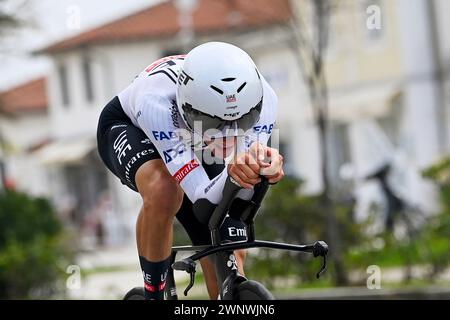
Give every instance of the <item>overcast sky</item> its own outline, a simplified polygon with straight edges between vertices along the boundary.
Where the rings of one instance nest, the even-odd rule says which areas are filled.
[[[28,54],[31,50],[39,48],[46,44],[93,27],[152,5],[161,0],[29,0],[22,16],[27,20],[34,21],[35,26],[26,27],[23,31],[9,35],[1,44],[0,59],[0,90],[7,88],[44,74],[48,67],[48,61],[44,58],[32,57]],[[18,0],[10,0],[12,4]]]

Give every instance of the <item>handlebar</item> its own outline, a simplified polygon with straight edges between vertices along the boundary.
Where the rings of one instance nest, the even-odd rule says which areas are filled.
[[[209,255],[223,251],[233,251],[239,249],[262,247],[260,248],[269,248],[298,251],[311,253],[315,257],[323,257],[323,262],[316,276],[318,278],[326,271],[327,263],[328,245],[323,241],[317,241],[311,245],[293,245],[281,243],[255,240],[253,221],[260,206],[270,186],[268,179],[261,175],[261,182],[254,186],[254,193],[249,202],[249,207],[238,217],[245,223],[249,233],[247,241],[222,244],[218,244],[220,239],[218,230],[225,218],[234,200],[238,193],[242,188],[231,176],[228,176],[225,183],[221,200],[214,210],[209,219],[208,225],[212,235],[212,246],[207,247],[187,258],[181,260],[172,264],[172,269],[185,271],[190,274],[190,282],[184,293],[186,295],[194,283],[195,273],[195,261]]]
[[[261,182],[256,185],[254,189],[254,194],[251,200],[254,204],[260,205],[262,202],[270,186],[268,178],[264,176],[261,176]]]
[[[208,223],[210,230],[218,228],[223,221],[227,212],[230,207],[233,200],[242,188],[231,176],[228,176],[225,183],[221,200],[217,206],[214,210],[210,218]]]
[[[213,212],[210,218],[208,223],[210,230],[218,228],[224,220],[227,213],[234,199],[242,188],[231,176],[228,176],[225,183],[221,200]],[[250,202],[256,210],[252,210],[244,220],[248,220],[254,218],[256,212],[263,200],[268,190],[269,186],[269,182],[267,178],[261,175],[261,182],[254,186],[254,193],[250,201]]]

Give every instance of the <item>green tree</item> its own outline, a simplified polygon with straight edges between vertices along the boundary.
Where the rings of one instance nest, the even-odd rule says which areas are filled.
[[[422,245],[427,247],[418,249],[422,254],[424,263],[431,263],[432,267],[429,274],[429,279],[434,279],[448,267],[450,263],[450,175],[450,156],[443,159],[423,172],[424,176],[432,181],[437,185],[439,192],[441,207],[439,214],[430,218],[419,240]]]
[[[62,225],[57,217],[53,208],[47,199],[40,198],[33,198],[23,193],[11,191],[0,192],[0,299],[48,298],[59,289],[62,284],[63,266],[67,265],[64,260],[69,258],[68,250],[63,243]]]

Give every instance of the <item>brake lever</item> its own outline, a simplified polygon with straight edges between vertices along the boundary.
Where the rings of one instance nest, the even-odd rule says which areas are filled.
[[[318,273],[317,271],[316,278],[319,279],[322,274],[326,271],[327,263],[327,255],[324,255],[323,258],[323,263],[321,268]]]
[[[188,285],[184,291],[184,296],[187,296],[189,291],[193,286],[195,281],[195,270],[191,273],[190,274],[190,281]]]
[[[187,258],[176,262],[171,265],[174,270],[185,271],[190,274],[190,281],[188,285],[184,291],[184,294],[186,297],[189,291],[193,286],[195,281],[196,265],[196,263],[191,259]]]
[[[318,257],[319,256],[323,257],[323,262],[321,268],[317,273],[315,278],[319,279],[322,274],[326,271],[327,263],[328,245],[323,241],[316,241],[318,242],[314,243],[312,252],[314,257]]]

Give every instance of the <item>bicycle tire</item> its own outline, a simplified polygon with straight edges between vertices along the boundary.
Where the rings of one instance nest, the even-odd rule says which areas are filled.
[[[275,300],[274,296],[272,295],[268,289],[266,289],[263,285],[258,282],[251,280],[246,280],[238,285],[235,290],[234,296],[234,300]]]
[[[132,289],[124,296],[123,300],[145,300],[144,292],[144,288],[142,287],[136,287]]]

